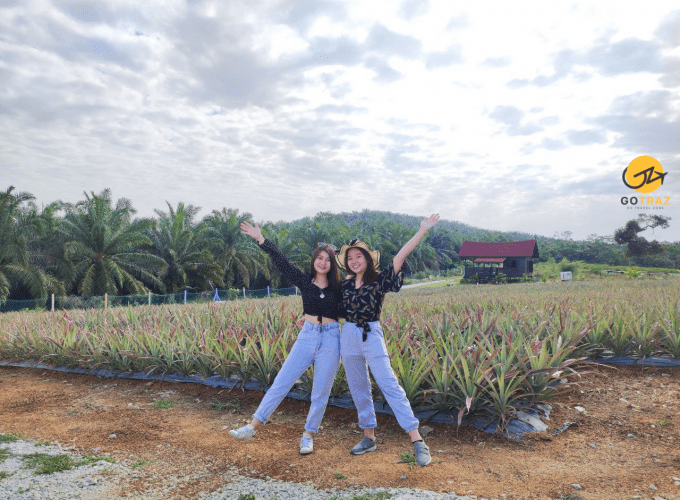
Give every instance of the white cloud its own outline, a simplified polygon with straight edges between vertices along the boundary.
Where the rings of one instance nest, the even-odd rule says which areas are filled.
[[[613,0],[594,4],[527,2],[521,6],[500,2],[461,6],[451,2],[273,1],[257,9],[249,2],[103,0],[99,2],[31,0],[0,5],[0,180],[32,193],[42,202],[79,200],[83,193],[110,187],[115,197],[129,197],[142,216],[179,201],[203,207],[204,213],[227,206],[251,212],[261,220],[290,220],[324,211],[377,209],[416,214],[441,213],[443,217],[495,230],[518,230],[548,235],[569,229],[581,239],[592,233],[609,234],[632,215],[616,204],[621,171],[636,155],[656,155],[669,173],[666,190],[678,185],[680,154],[677,143],[680,108],[680,43],[676,37],[680,13],[671,1],[621,8]],[[672,224],[657,236],[680,241],[679,226]],[[678,219],[679,198],[664,214]]]

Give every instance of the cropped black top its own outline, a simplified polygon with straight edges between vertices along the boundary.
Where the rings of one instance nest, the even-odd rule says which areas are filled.
[[[341,305],[342,297],[340,291],[334,292],[330,285],[325,288],[321,288],[312,282],[313,277],[309,274],[301,270],[279,251],[275,245],[269,240],[266,237],[260,248],[271,256],[274,263],[282,273],[284,277],[300,289],[303,305],[303,313],[315,316],[320,324],[323,317],[337,320],[340,317],[345,317],[344,310]]]

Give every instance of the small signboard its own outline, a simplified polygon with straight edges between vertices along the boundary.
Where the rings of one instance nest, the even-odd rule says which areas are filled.
[[[561,281],[568,281],[572,280],[572,273],[571,271],[568,271],[564,272],[560,272],[560,277]]]

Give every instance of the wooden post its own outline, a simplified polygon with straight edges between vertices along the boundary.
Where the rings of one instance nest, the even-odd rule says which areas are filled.
[[[246,296],[246,291],[244,286],[243,288],[243,297],[245,300]]]
[[[108,295],[109,294],[105,293],[104,298],[104,309],[106,310],[108,306]]]
[[[267,286],[267,295],[269,299],[270,297],[270,288],[271,287]]]
[[[148,298],[148,304],[150,307],[151,303],[151,291],[149,291]]]
[[[185,288],[184,293],[184,303],[186,306],[187,300],[187,291]]]
[[[54,313],[55,309],[55,298],[54,294],[51,294],[51,312]]]

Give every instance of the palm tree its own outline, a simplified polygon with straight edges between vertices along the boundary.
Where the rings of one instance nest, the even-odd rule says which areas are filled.
[[[256,243],[240,234],[240,223],[244,221],[252,221],[252,215],[248,213],[239,214],[238,209],[228,209],[224,208],[220,211],[215,210],[202,221],[207,228],[206,233],[211,250],[223,272],[223,283],[228,286],[250,286],[250,282],[256,277],[257,273],[262,272],[268,280],[269,276],[267,263],[268,259],[265,253],[256,248]]]
[[[72,273],[78,293],[83,296],[129,293],[139,294],[147,292],[146,283],[163,290],[164,284],[155,276],[153,271],[161,268],[166,263],[161,258],[141,249],[152,243],[145,232],[153,227],[154,221],[150,219],[131,220],[135,212],[129,200],[122,198],[113,207],[109,188],[97,195],[85,193],[85,200],[74,205],[64,204],[66,214],[59,230],[64,243],[64,254],[72,266]]]
[[[310,254],[316,247],[319,242],[324,242],[332,244],[336,246],[343,244],[349,237],[349,229],[348,225],[342,216],[324,212],[320,212],[311,219],[306,218],[298,222],[296,229],[295,236],[306,243],[306,249]]]
[[[194,224],[193,219],[200,209],[191,205],[186,206],[180,202],[176,210],[168,203],[168,213],[154,210],[159,217],[158,225],[149,232],[152,252],[162,258],[167,263],[159,272],[168,293],[176,293],[187,288],[209,289],[211,281],[222,286],[222,270],[207,247],[207,241],[206,236],[207,226]]]
[[[34,199],[31,194],[24,192],[13,194],[14,187],[10,186],[5,192],[0,192],[0,302],[4,302],[9,297],[12,290],[21,287],[25,288],[30,296],[34,298],[46,297],[50,292],[61,294],[64,290],[63,285],[54,277],[42,271],[31,262],[31,255],[29,249],[31,242],[37,238],[40,233],[40,226],[34,216],[35,212],[34,207],[30,206],[25,211],[21,205]]]
[[[439,270],[439,265],[437,250],[431,246],[427,241],[421,241],[419,244],[406,259],[410,272],[412,273],[429,270]]]
[[[341,216],[323,212],[318,214],[313,218],[305,218],[292,224],[287,235],[288,244],[295,249],[294,257],[289,257],[304,269],[309,269],[311,263],[310,259],[312,253],[320,242],[334,245],[338,248],[349,240],[349,230],[347,224]]]
[[[63,209],[63,202],[54,202],[38,211],[37,207],[32,206],[31,218],[34,224],[40,228],[40,232],[29,244],[29,249],[33,263],[47,274],[56,276],[61,282],[69,287],[74,280],[73,267],[64,255],[64,243],[58,230],[64,219],[57,214]]]
[[[440,228],[434,227],[426,236],[423,242],[432,247],[436,253],[437,265],[432,267],[442,268],[446,268],[454,262],[458,260],[458,252],[462,243],[459,243],[460,237],[446,228]]]
[[[382,254],[383,265],[387,265],[399,251],[405,243],[411,239],[417,231],[393,220],[388,220],[382,215],[378,220],[373,223],[376,239],[378,240],[377,244]],[[408,269],[413,272],[414,258],[413,260],[414,251],[407,258],[405,262]]]
[[[386,268],[402,247],[416,233],[415,229],[382,214],[377,217],[367,217],[362,213],[352,221],[349,231],[353,236],[365,241],[370,247],[381,251],[381,266]],[[430,234],[409,255],[405,261],[405,269],[412,273],[429,269],[439,269],[441,265],[450,263],[450,258],[446,256],[446,251],[435,248],[431,243]]]

